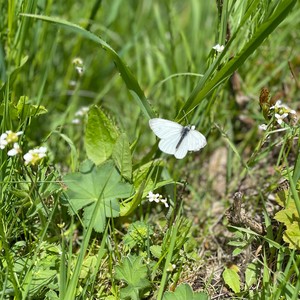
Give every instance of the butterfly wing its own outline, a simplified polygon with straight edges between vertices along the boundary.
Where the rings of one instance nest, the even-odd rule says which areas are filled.
[[[186,144],[187,140],[186,140],[188,136],[188,135],[185,137],[184,138],[179,146],[176,150],[174,154],[174,156],[178,159],[183,159],[186,155],[188,151],[187,142]]]
[[[176,147],[181,137],[181,135],[177,134],[172,134],[174,135],[170,135],[166,138],[162,138],[160,141],[158,145],[160,150],[165,153],[169,154],[173,154],[174,155],[177,150]]]
[[[181,131],[182,133],[183,126],[175,122],[159,118],[149,119],[149,125],[150,127],[157,136],[162,139],[166,138],[170,138],[172,135],[172,139],[176,136],[181,136]]]
[[[189,152],[190,151],[198,151],[206,145],[207,143],[205,136],[203,135],[198,131],[192,128],[187,135],[185,139],[186,139],[186,141],[182,141],[186,143]]]
[[[161,151],[168,154],[172,154],[174,155],[176,151],[176,147],[181,137],[183,126],[175,122],[159,118],[149,119],[149,125],[150,127],[157,136],[161,139],[158,146]]]

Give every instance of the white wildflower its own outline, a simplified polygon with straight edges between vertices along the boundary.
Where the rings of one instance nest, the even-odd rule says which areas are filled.
[[[160,202],[164,204],[167,209],[169,206],[169,204],[167,202],[167,198],[163,199],[161,199]]]
[[[4,133],[1,134],[0,139],[0,149],[4,149],[8,144],[17,142],[18,140],[18,136],[22,134],[23,133],[22,131],[16,132],[16,133],[10,130],[9,130]]]
[[[282,100],[277,100],[275,104],[276,105],[271,106],[270,109],[270,110],[274,110],[276,112],[280,112],[278,113],[282,112],[285,113],[296,114],[296,111],[291,109],[288,105],[282,103]]]
[[[16,142],[15,142],[12,149],[7,152],[7,155],[10,156],[14,156],[22,152],[18,143]]]
[[[0,149],[4,149],[8,143],[6,137],[7,139],[7,135],[6,133],[2,133],[0,137]]]
[[[223,45],[217,44],[211,48],[213,48],[213,49],[219,53],[220,53],[224,50],[225,46]]]
[[[277,100],[275,104],[276,105],[271,106],[270,109],[274,109],[274,110],[278,109],[282,107],[282,101],[281,100]]]
[[[85,106],[81,107],[77,112],[76,110],[75,117],[72,121],[73,124],[80,124],[82,120],[81,119],[86,115],[89,110],[89,107],[88,106]]]
[[[74,68],[76,69],[76,70],[79,75],[80,75],[81,77],[84,72],[84,68],[79,66],[78,66]]]
[[[6,130],[7,135],[6,139],[8,143],[13,143],[18,141],[18,136],[24,133],[22,131],[16,132],[17,133],[10,131],[12,130],[8,130],[7,132]]]
[[[75,116],[83,116],[89,111],[89,107],[85,106],[81,107],[75,114]]]
[[[288,113],[279,114],[275,113],[275,117],[278,124],[281,125],[283,123],[283,119],[287,117],[288,115]]]
[[[26,166],[27,165],[29,164],[34,165],[38,162],[43,158],[46,157],[47,148],[45,147],[38,147],[40,148],[33,149],[28,151],[23,157],[25,161]]]
[[[72,63],[76,66],[80,65],[81,67],[83,64],[83,60],[81,58],[77,57],[73,59]]]
[[[75,67],[76,70],[79,76],[83,76],[82,75],[84,72],[83,62],[81,58],[74,58],[72,62]]]
[[[81,120],[77,118],[76,118],[72,120],[72,123],[75,124],[80,124],[81,122]]]
[[[259,129],[263,131],[266,131],[267,129],[267,124],[262,124],[258,126]]]
[[[150,191],[146,197],[147,199],[148,197],[149,202],[153,202],[153,201],[157,203],[161,202],[162,203],[164,204],[166,208],[170,206],[169,205],[167,202],[167,198],[163,199],[162,195],[158,194],[159,193],[155,194],[151,191]]]
[[[153,193],[151,190],[146,197],[147,199],[148,197],[149,202],[153,202],[153,201],[157,203],[159,203],[160,200],[159,197],[161,195],[157,194],[153,194]]]

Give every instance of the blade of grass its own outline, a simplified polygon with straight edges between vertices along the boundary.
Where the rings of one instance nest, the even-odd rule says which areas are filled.
[[[170,245],[168,251],[168,255],[167,255],[165,263],[162,277],[160,283],[160,287],[158,293],[157,300],[161,300],[163,295],[165,284],[166,286],[167,279],[168,267],[172,259],[173,252],[175,245],[176,240],[177,238],[178,226],[177,222],[176,222],[172,230]]]

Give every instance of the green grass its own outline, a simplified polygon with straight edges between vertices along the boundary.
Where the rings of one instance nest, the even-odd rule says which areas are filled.
[[[299,193],[300,187],[299,120],[287,107],[270,108],[278,101],[299,112],[299,27],[300,6],[296,0],[212,1],[108,1],[78,2],[19,0],[0,3],[0,120],[1,124],[0,161],[0,299],[217,299],[298,299],[300,291],[299,276],[300,250]],[[187,124],[192,124],[207,137],[207,146],[199,152],[191,152],[181,161],[160,151],[147,121],[155,116]],[[42,146],[47,146],[46,157],[34,153],[37,162],[25,163],[23,155]],[[147,196],[150,191],[168,199],[168,208],[162,203],[149,202]],[[24,132],[10,140],[3,134],[8,130]],[[9,155],[15,141],[19,143],[21,152],[14,156]],[[241,211],[237,208],[234,195],[237,191],[241,193]],[[226,47],[220,54],[211,48],[218,43]],[[268,87],[270,95],[264,99],[260,94],[263,87]],[[265,132],[257,127],[264,123],[269,126]],[[282,123],[276,118],[287,113]],[[81,107],[89,107],[88,113]]]

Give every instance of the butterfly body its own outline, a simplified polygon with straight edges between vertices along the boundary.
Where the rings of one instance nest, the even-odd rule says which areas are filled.
[[[157,136],[161,139],[158,146],[161,151],[165,153],[174,155],[177,159],[181,159],[185,157],[188,151],[198,151],[206,145],[206,139],[199,131],[195,130],[195,126],[183,126],[175,122],[159,118],[154,118],[149,121],[150,127]]]

